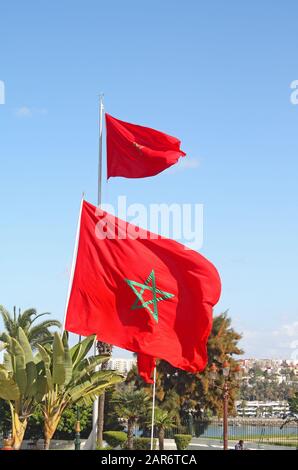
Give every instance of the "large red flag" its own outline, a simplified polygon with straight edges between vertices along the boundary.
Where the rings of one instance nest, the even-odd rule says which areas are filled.
[[[107,148],[107,178],[118,176],[130,178],[141,178],[156,175],[177,162],[180,156],[186,155],[180,148],[180,141],[176,138],[156,130],[146,127],[125,122],[106,114]]]
[[[87,202],[83,202],[76,264],[66,318],[66,330],[83,335],[97,334],[99,340],[142,354],[139,363],[143,377],[148,381],[154,362],[154,358],[164,359],[174,366],[194,373],[203,369],[207,361],[206,344],[212,324],[212,308],[218,301],[221,287],[218,272],[206,258],[177,242],[146,231],[104,212]]]

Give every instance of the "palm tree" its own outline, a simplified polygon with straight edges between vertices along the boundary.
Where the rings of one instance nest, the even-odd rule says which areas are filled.
[[[56,430],[64,410],[69,406],[77,404],[91,405],[97,397],[107,388],[124,380],[123,376],[110,370],[96,370],[99,365],[108,361],[109,356],[87,356],[95,341],[96,336],[91,336],[86,338],[81,342],[69,349],[68,342],[68,335],[65,331],[62,337],[55,331],[53,343],[44,346],[40,345],[37,346],[45,367],[46,388],[46,392],[41,403],[40,407],[44,417],[44,432],[45,450],[49,449],[51,440]]]
[[[48,328],[55,327],[61,328],[61,323],[57,320],[45,320],[35,325],[36,320],[46,315],[50,315],[49,311],[38,315],[36,309],[31,308],[24,311],[22,314],[20,311],[17,317],[14,311],[14,317],[0,304],[0,314],[2,318],[6,332],[10,336],[16,338],[17,334],[18,328],[21,327],[28,339],[31,346],[36,350],[37,344],[43,344],[52,340],[54,336]]]
[[[143,417],[147,416],[148,412],[148,402],[150,398],[146,391],[142,390],[137,390],[130,386],[129,388],[116,394],[114,400],[115,406],[115,410],[118,416],[127,420],[127,448],[132,451],[133,447],[133,429],[137,421]]]
[[[67,332],[62,337],[56,332],[52,343],[44,346],[38,345],[39,352],[33,355],[32,348],[24,331],[19,326],[16,339],[4,333],[2,337],[5,344],[4,363],[0,365],[0,398],[8,402],[11,412],[13,436],[13,446],[16,450],[20,449],[29,418],[38,404],[44,416],[45,449],[49,448],[50,442],[60,420],[62,413],[68,406],[76,404],[85,404],[90,405],[94,400],[105,388],[122,381],[124,377],[111,371],[96,371],[96,367],[108,358],[103,356],[92,356],[86,357],[94,344],[95,336],[88,337],[78,344],[69,349]]]
[[[21,446],[22,442],[27,425],[28,419],[33,412],[36,404],[42,399],[44,392],[44,380],[40,358],[33,356],[32,349],[26,335],[23,330],[19,327],[15,338],[4,333],[2,337],[6,351],[4,354],[4,363],[0,365],[0,398],[4,400],[9,404],[11,415],[12,426],[13,448],[17,451]]]
[[[165,431],[174,427],[175,426],[176,418],[175,413],[167,410],[156,407],[155,409],[154,424],[158,431],[159,446],[159,450],[164,450],[164,445]]]

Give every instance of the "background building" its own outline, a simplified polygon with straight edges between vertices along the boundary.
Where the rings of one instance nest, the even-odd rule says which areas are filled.
[[[110,370],[115,370],[123,374],[127,375],[127,373],[131,370],[134,365],[136,365],[136,359],[134,358],[112,358],[108,361],[107,368]]]
[[[289,411],[289,404],[285,401],[236,401],[236,408],[238,416],[249,417],[274,417],[283,418]]]

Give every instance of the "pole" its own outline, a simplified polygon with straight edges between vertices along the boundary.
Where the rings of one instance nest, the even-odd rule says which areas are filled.
[[[97,441],[97,435],[98,415],[98,402],[99,404],[98,397],[94,400],[93,404],[92,421],[92,435],[91,450],[95,450],[96,449]]]
[[[76,405],[76,414],[75,433],[75,440],[74,442],[75,446],[75,450],[81,450],[81,445],[80,434],[81,430],[80,421],[80,409],[78,405]],[[81,335],[79,335],[79,343],[81,343]]]
[[[103,436],[104,414],[105,392],[104,392],[98,397],[97,397],[93,405],[93,422],[95,433],[95,438],[94,440],[98,447],[103,447]],[[102,171],[103,149],[103,121],[104,113],[103,94],[101,94],[99,100],[99,142],[98,165],[98,189],[97,200],[98,208],[102,203]],[[101,342],[97,342],[97,346],[98,350],[102,349],[101,346]],[[102,364],[101,369],[105,369],[104,364]],[[95,355],[96,353],[96,344],[95,346]]]
[[[151,431],[151,442],[150,449],[153,450],[154,436],[154,428],[155,410],[155,404],[156,386],[156,366],[154,369],[154,376],[153,391],[152,408],[152,412]]]
[[[81,445],[80,434],[81,429],[80,424],[80,410],[78,404],[76,407],[76,415],[75,434],[75,450],[80,450]]]
[[[228,450],[228,395],[228,385],[226,381],[225,380],[223,391],[223,438],[224,450]]]
[[[103,98],[103,94],[101,94],[99,100],[100,121],[99,122],[99,149],[98,170],[98,189],[97,202],[99,207],[102,203],[102,160],[103,150],[102,152],[103,146],[103,119],[104,109]]]

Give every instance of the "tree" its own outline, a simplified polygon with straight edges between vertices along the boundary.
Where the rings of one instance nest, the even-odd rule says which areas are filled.
[[[0,432],[3,432],[5,435],[11,428],[11,417],[10,408],[8,402],[2,399],[0,399]],[[1,373],[0,371],[0,375],[1,377]]]
[[[115,406],[114,399],[115,401],[115,396],[117,396],[119,385],[117,385],[112,389],[108,389],[105,394],[105,400],[104,419],[105,431],[109,431],[120,430],[125,426],[121,424],[123,423],[119,423],[119,419],[117,414],[115,410]],[[120,386],[121,388],[121,383]]]
[[[53,438],[60,439],[68,439],[74,436],[75,429],[75,425],[77,421],[77,406],[73,405],[65,409],[61,417]],[[29,419],[25,435],[25,439],[41,439],[44,437],[43,428],[44,417],[40,406],[37,406]],[[89,435],[92,429],[92,414],[93,406],[91,405],[86,406],[84,405],[79,406],[80,412],[80,425],[81,433],[80,431],[81,438],[88,438]]]
[[[98,395],[100,395],[106,388],[111,386],[124,380],[123,376],[112,371],[102,370],[96,371],[97,366],[107,361],[109,356],[87,356],[95,341],[95,336],[90,336],[70,349],[68,345],[68,335],[65,331],[62,337],[57,333],[55,333],[53,343],[44,347],[40,345],[37,346],[45,367],[45,378],[46,392],[40,405],[44,420],[44,432],[45,450],[49,449],[51,440],[56,430],[62,415],[66,408],[75,404],[82,405],[91,405]]]
[[[55,327],[61,328],[61,323],[57,320],[45,320],[35,325],[36,320],[46,315],[51,315],[48,312],[37,314],[37,310],[32,308],[19,313],[18,316],[14,315],[14,317],[0,304],[0,314],[2,318],[6,332],[10,336],[16,338],[18,329],[20,326],[28,338],[29,342],[34,350],[37,346],[37,344],[43,344],[52,340],[54,336],[48,328]]]
[[[86,357],[95,341],[95,336],[90,337],[69,349],[68,344],[68,336],[66,331],[62,337],[55,332],[53,343],[43,346],[37,345],[39,352],[33,356],[32,349],[23,330],[19,327],[17,331],[17,339],[3,333],[3,338],[7,352],[4,355],[4,364],[0,364],[0,398],[7,401],[10,407],[13,433],[13,449],[20,449],[29,418],[33,413],[38,405],[44,417],[45,448],[49,449],[50,441],[60,421],[62,414],[69,405],[80,404],[91,405],[96,396],[100,394],[105,388],[123,380],[122,376],[111,371],[96,371],[96,366],[108,359],[104,356],[96,356]]]
[[[296,392],[294,396],[290,398],[289,397],[288,403],[289,401],[290,412],[298,414],[298,392]]]
[[[248,372],[249,380],[241,382],[240,393],[240,398],[249,401],[253,400],[266,401],[276,400],[277,401],[282,401],[290,399],[294,394],[297,387],[297,383],[294,379],[289,382],[283,381],[279,382],[276,373],[269,374],[265,372],[260,375],[260,367],[255,366],[250,368]]]
[[[18,327],[15,338],[5,333],[2,335],[2,339],[5,343],[6,353],[4,353],[4,364],[0,364],[0,398],[8,402],[10,408],[12,425],[13,448],[17,450],[21,447],[22,442],[27,425],[29,417],[32,413],[36,404],[41,400],[45,392],[44,383],[43,364],[39,357],[33,355],[32,350],[26,335],[20,326]]]
[[[205,370],[201,373],[193,374],[174,367],[164,361],[159,361],[157,369],[156,394],[157,405],[163,409],[165,405],[171,397],[172,405],[180,415],[182,420],[187,419],[189,412],[198,417],[206,417],[212,415],[222,416],[223,411],[222,400],[222,393],[219,389],[214,387],[209,378],[209,367],[214,361],[220,369],[223,361],[228,360],[232,369],[237,365],[234,356],[244,353],[237,345],[242,336],[231,327],[231,320],[225,312],[215,317],[214,317],[212,330],[207,344],[208,352],[208,364]],[[235,408],[234,403],[238,394],[235,379],[231,379],[232,383],[231,391],[229,397],[229,411],[231,414],[235,413]],[[136,370],[132,370],[128,375],[127,380],[135,383],[137,388],[148,388],[137,375]],[[220,381],[223,383],[223,376]]]
[[[176,419],[175,412],[168,411],[157,407],[155,409],[154,424],[158,431],[159,446],[159,450],[164,450],[164,445],[165,431],[174,427],[176,423]]]
[[[127,446],[129,450],[133,450],[133,429],[136,423],[139,419],[147,416],[148,410],[148,402],[150,398],[145,390],[137,390],[133,387],[129,386],[126,390],[123,390],[117,393],[114,399],[115,406],[115,410],[119,418],[124,418],[127,422]]]

